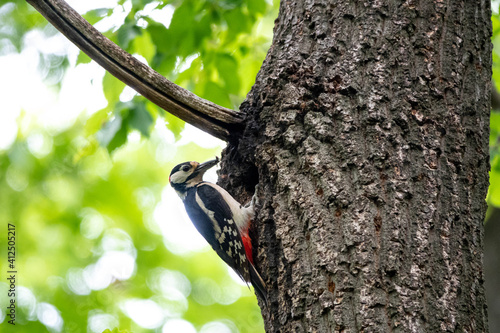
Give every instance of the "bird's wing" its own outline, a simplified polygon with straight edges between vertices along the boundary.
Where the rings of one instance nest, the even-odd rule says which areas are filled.
[[[201,234],[208,240],[207,236],[213,238],[211,235],[215,235],[215,242],[209,242],[220,257],[230,266],[246,281],[250,281],[250,273],[248,267],[248,261],[242,240],[229,206],[218,191],[214,188],[212,184],[200,183],[196,188],[195,198],[202,210],[204,210],[205,215],[209,217],[211,225],[198,228]],[[213,231],[207,229],[212,227]]]

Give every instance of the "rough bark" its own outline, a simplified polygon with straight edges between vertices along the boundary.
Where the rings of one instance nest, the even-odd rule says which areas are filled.
[[[270,305],[263,313],[267,332],[486,332],[487,324],[482,265],[483,222],[489,169],[488,144],[491,74],[490,1],[393,1],[299,0],[282,2],[274,33],[273,43],[255,84],[241,108],[248,117],[244,135],[237,144],[230,144],[225,151],[220,177],[220,183],[244,201],[259,182],[260,207],[253,230],[257,265],[268,284]]]

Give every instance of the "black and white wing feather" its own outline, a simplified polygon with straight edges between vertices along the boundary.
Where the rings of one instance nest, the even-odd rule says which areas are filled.
[[[219,192],[210,184],[203,182],[194,187],[194,193],[188,193],[188,195],[193,195],[197,203],[197,208],[185,207],[196,228],[211,245],[218,255],[246,281],[250,281],[249,264],[241,237],[233,217],[230,207]],[[200,208],[202,211],[195,211]]]

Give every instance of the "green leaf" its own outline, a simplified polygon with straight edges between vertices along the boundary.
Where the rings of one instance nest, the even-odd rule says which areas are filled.
[[[490,117],[490,137],[492,136],[497,137],[500,133],[500,113],[498,112],[491,112]],[[492,88],[495,89],[497,88]]]
[[[203,49],[203,45],[204,41],[209,39],[213,33],[212,24],[214,24],[213,17],[210,12],[206,12],[203,16],[195,26],[194,29],[194,44],[197,49]]]
[[[194,47],[194,31],[193,29],[196,25],[195,17],[197,13],[194,10],[192,1],[184,1],[175,11],[168,29],[169,33],[167,42],[170,48],[176,49],[175,56],[187,56],[197,51]]]
[[[243,5],[243,0],[220,0],[222,1],[218,1],[218,5],[223,9],[227,11],[235,8],[240,7]]]
[[[173,15],[168,30],[174,35],[178,35],[181,39],[185,33],[190,33],[195,23],[194,20],[196,13],[194,12],[193,1],[183,1],[181,5],[176,9]]]
[[[138,9],[139,10],[143,9],[145,5],[152,2],[154,0],[132,0],[132,4],[134,9]]]
[[[492,37],[497,36],[500,30],[500,24],[499,15],[497,14],[493,14],[491,18],[492,20],[492,26],[493,30]]]
[[[490,134],[489,138],[490,154],[490,160],[492,164],[492,169],[499,169],[500,164],[495,164],[494,161],[499,162],[498,157],[500,153],[500,113],[492,111],[490,115]],[[494,86],[493,89],[497,89]]]
[[[108,72],[106,72],[103,78],[103,89],[105,97],[107,100],[109,105],[114,105],[119,101],[119,97],[123,90],[125,86],[125,84],[113,76]]]
[[[85,13],[83,16],[91,25],[93,25],[100,21],[100,20],[106,16],[108,16],[112,13],[112,9],[106,8],[99,8],[97,9],[91,10]]]
[[[182,131],[185,127],[185,122],[179,118],[169,113],[166,113],[164,117],[167,123],[166,125],[169,130],[173,133],[176,140],[178,140],[182,137],[180,135]]]
[[[264,14],[267,8],[267,4],[265,0],[248,0],[247,3],[247,5],[249,12],[255,15],[256,14]]]
[[[138,27],[137,26],[135,20],[126,19],[126,23],[119,28],[117,32],[117,39],[118,45],[122,47],[123,49],[128,50],[131,41],[138,37],[142,34],[142,30]]]
[[[137,129],[144,137],[149,137],[151,125],[153,124],[153,119],[150,113],[147,111],[144,103],[136,103],[133,108],[132,107],[129,111],[128,119],[128,123],[132,129],[133,128]]]
[[[91,58],[86,54],[82,51],[80,51],[78,57],[77,56],[77,61],[76,63],[77,65],[80,64],[90,63],[91,62]]]
[[[499,160],[500,156],[497,155],[495,159],[493,160],[492,165],[492,169],[490,172],[490,186],[488,190],[487,198],[487,202],[494,205],[498,207],[500,207],[500,186],[496,185],[500,183],[500,173],[498,169],[493,167],[499,164]]]
[[[149,34],[152,41],[158,51],[165,53],[170,53],[173,41],[170,37],[170,33],[164,25],[156,22],[149,18],[145,18],[148,23],[146,30]]]
[[[232,107],[232,105],[228,94],[227,91],[217,84],[213,82],[208,82],[205,86],[204,96],[211,101],[219,105],[230,108]]]
[[[102,146],[107,148],[110,153],[111,153],[116,149],[121,146],[126,142],[127,136],[127,125],[125,121],[123,121],[122,116],[116,115],[113,119],[105,124],[102,129],[98,132],[96,136],[99,142]]]
[[[250,32],[251,28],[251,25],[249,21],[249,17],[242,12],[240,8],[237,8],[229,12],[224,13],[224,18],[226,21],[229,28],[228,31],[228,38],[227,36],[228,41],[233,41],[237,35],[243,32]]]
[[[156,48],[154,44],[148,31],[144,30],[142,34],[135,38],[132,42],[132,52],[142,55],[146,60],[150,63],[156,53]]]
[[[108,108],[104,108],[96,112],[90,117],[89,117],[85,123],[85,135],[88,136],[92,135],[98,132],[106,122],[106,121],[108,117]]]
[[[224,88],[229,92],[233,94],[238,94],[240,87],[240,81],[238,75],[237,76],[238,70],[238,65],[234,57],[229,54],[218,54],[215,61],[219,74],[222,78],[224,80],[225,84]]]

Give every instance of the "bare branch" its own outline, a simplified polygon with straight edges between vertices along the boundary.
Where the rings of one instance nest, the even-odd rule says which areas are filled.
[[[236,111],[222,107],[199,97],[187,90],[173,83],[126,52],[98,31],[63,0],[26,0],[71,41],[84,52],[113,75],[154,103],[172,114],[210,134],[223,140],[227,141],[232,137],[237,136],[243,120],[241,114]]]

